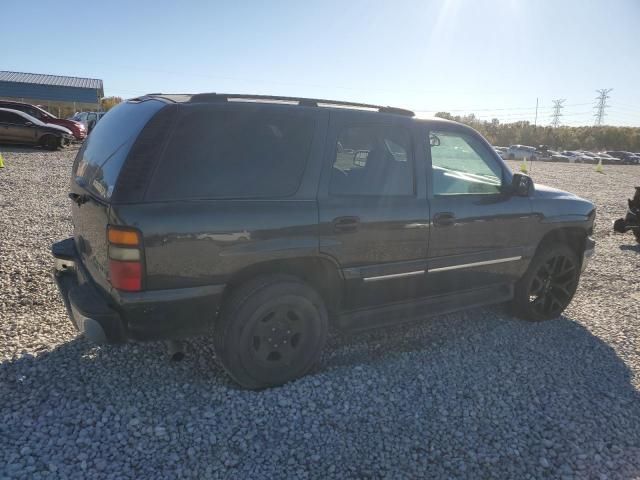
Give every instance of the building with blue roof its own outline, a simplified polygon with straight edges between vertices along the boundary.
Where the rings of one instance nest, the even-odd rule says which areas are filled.
[[[104,94],[103,81],[99,79],[6,71],[0,71],[0,99],[15,100],[45,106],[54,114],[85,109],[97,109]]]

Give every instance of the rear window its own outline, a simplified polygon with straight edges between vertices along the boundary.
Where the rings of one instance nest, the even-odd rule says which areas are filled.
[[[100,122],[98,122],[79,152],[74,167],[73,174],[77,183],[98,196],[108,200],[111,196],[124,161],[139,133],[149,120],[166,104],[157,100],[148,100],[140,103],[128,102],[120,104],[109,111]]]
[[[282,198],[294,194],[298,189],[309,153],[314,131],[314,119],[303,112],[280,112],[274,109],[231,109],[212,106],[192,106],[184,108],[169,141],[161,162],[155,173],[148,192],[148,199],[155,200],[236,198]]]

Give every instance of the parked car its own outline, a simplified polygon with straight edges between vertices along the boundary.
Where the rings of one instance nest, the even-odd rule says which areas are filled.
[[[508,159],[508,148],[506,147],[494,147],[494,149],[502,159]]]
[[[86,128],[80,123],[72,120],[59,118],[53,115],[41,107],[26,103],[13,101],[0,100],[0,108],[4,108],[21,111],[37,119],[46,124],[58,125],[70,130],[76,140],[81,141],[86,137]]]
[[[627,164],[629,165],[636,164],[640,163],[640,157],[638,157],[634,154],[630,152],[624,151],[607,151],[606,153],[612,156],[621,160],[623,164]]]
[[[563,151],[562,154],[568,158],[570,163],[591,163],[592,158],[588,156],[579,151]]]
[[[598,164],[601,159],[601,157],[597,154],[589,151],[585,151],[583,150],[579,152],[583,155],[583,163]]]
[[[547,150],[547,155],[543,160],[547,161],[560,162],[569,162],[570,160],[568,156],[564,155],[559,152],[552,150]]]
[[[91,132],[99,120],[101,119],[105,112],[77,112],[71,119],[83,125],[86,129],[88,133],[92,133]]]
[[[0,108],[0,143],[5,143],[31,145],[39,145],[51,150],[55,150],[70,143],[73,139],[71,131],[58,125],[46,124],[35,118],[21,111],[10,109]]]
[[[513,145],[508,148],[508,158],[513,160],[514,159],[519,160],[523,159],[530,160],[535,160],[538,158],[537,154],[537,150],[535,147],[523,145]]]
[[[622,162],[621,160],[608,154],[604,152],[598,152],[597,155],[599,159],[600,160],[601,160],[603,164],[621,164]]]
[[[528,176],[512,172],[480,134],[465,125],[440,119],[419,120],[409,110],[324,100],[220,94],[155,95],[129,100],[110,110],[95,128],[76,157],[70,183],[74,236],[51,246],[56,262],[55,277],[72,323],[94,342],[159,339],[173,340],[212,331],[216,356],[232,378],[246,388],[261,388],[285,383],[306,373],[318,359],[331,324],[340,329],[354,330],[401,322],[474,306],[510,301],[518,316],[535,322],[555,318],[569,305],[595,243],[591,238],[596,209],[591,202],[556,189],[534,184]]]

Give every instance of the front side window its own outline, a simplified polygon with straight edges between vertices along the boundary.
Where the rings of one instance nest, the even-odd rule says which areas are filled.
[[[7,112],[6,122],[9,123],[17,125],[24,125],[26,124],[28,120],[20,115],[11,112]]]
[[[377,126],[353,126],[345,129],[339,134],[329,190],[331,195],[359,195],[374,196],[413,195],[414,191],[411,140],[410,132],[406,129],[399,127]]]
[[[462,133],[432,131],[429,137],[432,165],[432,189],[434,195],[489,194],[497,194],[501,192],[502,176],[502,168],[488,149],[477,139],[470,135]]]

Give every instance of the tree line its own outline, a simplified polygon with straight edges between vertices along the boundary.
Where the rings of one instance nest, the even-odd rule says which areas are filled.
[[[588,126],[573,127],[565,126],[554,127],[546,126],[535,126],[527,121],[521,121],[510,123],[501,123],[497,118],[490,121],[480,120],[472,114],[461,116],[454,116],[447,112],[439,112],[434,116],[459,122],[468,125],[482,134],[492,145],[505,146],[520,144],[533,146],[546,145],[553,150],[576,150],[580,149],[589,151],[618,150],[640,152],[640,127]]]

